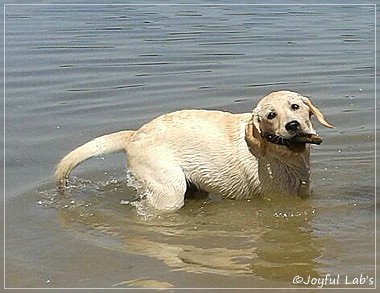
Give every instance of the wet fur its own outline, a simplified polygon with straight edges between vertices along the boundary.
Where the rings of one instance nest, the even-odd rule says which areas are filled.
[[[169,211],[175,210],[183,206],[186,192],[189,185],[203,191],[220,194],[228,198],[242,199],[257,196],[280,195],[307,197],[310,193],[310,166],[309,161],[310,149],[308,144],[280,145],[266,139],[264,133],[271,133],[279,139],[289,140],[300,133],[315,133],[310,120],[311,114],[315,115],[319,122],[328,127],[332,127],[324,118],[321,112],[306,98],[294,92],[281,91],[272,93],[260,100],[252,113],[234,114],[220,111],[186,110],[165,114],[149,122],[136,131],[123,131],[99,137],[70,152],[57,166],[55,175],[58,188],[63,188],[66,184],[71,171],[80,163],[92,157],[114,152],[123,151],[127,154],[127,166],[135,178],[144,186],[147,203],[157,209]],[[299,133],[286,133],[283,124],[295,119],[301,123]],[[284,108],[297,102],[302,107],[302,111],[289,111]],[[267,120],[267,111],[277,111],[277,119]]]

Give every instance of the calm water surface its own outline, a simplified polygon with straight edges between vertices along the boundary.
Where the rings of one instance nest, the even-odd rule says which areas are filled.
[[[310,284],[292,285],[294,276],[322,278],[328,274],[340,280],[331,287],[372,287],[375,280],[375,175],[374,6],[368,6],[114,6],[107,5],[95,6],[22,6],[6,6],[5,19],[5,83],[5,246],[5,281],[7,287],[47,288],[66,287],[102,287],[106,288],[137,287],[318,287]],[[235,112],[248,112],[265,93],[280,89],[288,89],[310,96],[336,128],[318,130],[325,139],[323,144],[312,149],[313,197],[307,200],[283,199],[239,201],[221,200],[216,194],[204,199],[188,199],[184,208],[177,212],[159,216],[133,202],[137,192],[125,171],[123,154],[116,154],[86,162],[73,173],[72,188],[64,194],[56,194],[53,176],[55,164],[70,150],[99,135],[124,129],[134,129],[158,115],[178,109],[195,108],[217,109]],[[364,284],[354,285],[361,276],[366,279]]]

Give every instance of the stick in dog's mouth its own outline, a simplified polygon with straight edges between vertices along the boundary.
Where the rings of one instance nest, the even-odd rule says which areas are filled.
[[[263,136],[266,140],[272,143],[280,145],[289,146],[293,146],[299,144],[306,144],[304,143],[316,144],[318,145],[322,143],[323,139],[318,135],[316,134],[312,134],[300,133],[291,138],[285,138],[272,133],[264,133]]]

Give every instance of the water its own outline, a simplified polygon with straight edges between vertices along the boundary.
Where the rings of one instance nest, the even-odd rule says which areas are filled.
[[[374,7],[366,5],[322,6],[234,6],[228,5],[192,6],[36,5],[7,6],[5,14],[5,262],[5,283],[7,287],[45,288],[196,287],[271,287],[290,288],[295,276],[322,278],[329,274],[341,281],[331,287],[373,287],[369,279],[375,277],[375,152]],[[289,89],[311,97],[335,126],[334,130],[317,128],[325,140],[323,144],[312,149],[313,197],[307,200],[291,199],[238,201],[222,200],[216,195],[201,199],[188,199],[184,208],[175,213],[158,216],[134,202],[136,191],[125,172],[123,155],[118,154],[88,161],[74,171],[70,191],[60,194],[55,191],[53,175],[55,165],[68,151],[99,135],[124,129],[134,129],[158,115],[178,109],[193,108],[219,109],[234,112],[249,112],[261,96],[278,89]],[[363,284],[356,285],[352,279],[369,276]]]

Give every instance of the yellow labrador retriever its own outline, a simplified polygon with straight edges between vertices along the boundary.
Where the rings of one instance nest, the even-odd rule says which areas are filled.
[[[316,134],[311,121],[312,113],[320,123],[329,128],[333,127],[324,118],[323,114],[313,105],[309,99],[291,91],[277,91],[263,97],[251,113],[235,114],[219,111],[197,110],[184,110],[166,114],[156,118],[135,131],[129,130],[105,135],[94,139],[77,148],[64,157],[57,166],[55,175],[58,189],[64,187],[72,169],[85,160],[92,157],[114,152],[124,151],[127,155],[127,165],[132,174],[144,186],[147,203],[159,210],[176,210],[184,205],[185,192],[190,185],[207,192],[219,194],[229,198],[241,199],[259,195],[266,196],[276,194],[305,197],[310,194],[310,144],[320,144],[323,140]]]

